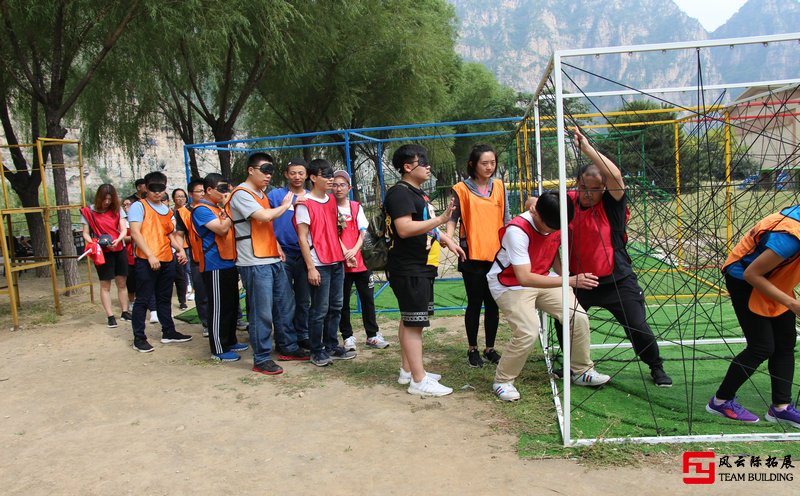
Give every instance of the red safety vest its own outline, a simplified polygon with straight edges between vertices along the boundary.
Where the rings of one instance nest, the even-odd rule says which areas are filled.
[[[599,277],[603,277],[611,275],[614,269],[614,248],[611,235],[612,229],[602,201],[587,209],[580,206],[579,197],[579,191],[568,191],[568,197],[573,202],[575,214],[569,226],[570,244],[570,270],[571,274],[584,273],[591,273]],[[629,217],[629,211],[626,210],[626,224]]]
[[[95,237],[99,237],[104,234],[109,234],[115,241],[120,235],[119,225],[120,221],[120,213],[111,211],[110,209],[104,212],[98,212],[94,211],[89,207],[84,207],[79,210],[86,220]],[[124,249],[122,242],[112,249],[110,246],[103,247],[103,252],[118,252]]]
[[[523,230],[529,239],[528,252],[531,266],[530,273],[547,276],[560,247],[560,231],[555,231],[548,235],[543,235],[535,229],[531,221],[520,215],[511,220],[509,224],[499,229],[499,237],[501,241],[501,251],[506,249],[502,246],[502,239],[508,228],[515,227]],[[504,266],[495,258],[496,262],[502,269],[498,276],[498,281],[505,286],[519,286],[520,284],[515,275],[512,265]]]
[[[310,219],[309,231],[311,240],[311,247],[315,250],[318,260],[323,264],[331,264],[344,261],[344,257],[339,243],[338,224],[338,207],[335,198],[331,195],[327,195],[329,200],[325,203],[321,203],[307,196],[305,205],[308,210]],[[297,226],[295,213],[293,223]]]
[[[354,200],[349,202],[351,218],[345,222],[346,224],[340,235],[340,238],[346,248],[349,249],[353,247],[359,239],[360,233],[358,228],[357,215],[360,208],[360,204]],[[367,270],[360,250],[356,253],[355,258],[357,263],[356,267],[350,267],[345,264],[345,272],[352,273],[356,273],[363,272]]]

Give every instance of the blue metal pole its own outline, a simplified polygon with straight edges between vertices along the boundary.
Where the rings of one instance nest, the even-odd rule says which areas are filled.
[[[185,166],[186,182],[187,186],[191,179],[191,173],[189,156],[188,152],[188,148],[185,144],[183,148],[184,154]]]
[[[382,162],[383,146],[383,142],[379,142],[377,149],[377,159],[376,164],[379,181],[381,198],[381,204],[383,204],[385,197],[385,185],[383,171]]]

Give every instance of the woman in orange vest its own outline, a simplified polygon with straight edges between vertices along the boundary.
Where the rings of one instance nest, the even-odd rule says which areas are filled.
[[[800,281],[800,206],[792,206],[759,221],[732,250],[722,269],[731,301],[747,343],[745,349],[734,358],[715,396],[710,399],[706,409],[709,413],[742,422],[755,423],[760,419],[735,401],[736,392],[764,361],[768,362],[772,391],[772,403],[765,416],[766,421],[784,423],[800,429],[800,414],[791,403],[795,356],[794,350],[797,338],[796,316],[800,314],[800,302],[795,298],[794,289]]]
[[[488,145],[479,144],[474,146],[468,159],[467,170],[469,177],[453,186],[455,210],[451,219],[447,224],[447,233],[451,238],[460,220],[459,238],[461,247],[467,255],[467,260],[458,263],[458,270],[462,273],[467,297],[467,307],[465,313],[465,325],[469,347],[467,356],[470,367],[482,367],[484,362],[478,349],[477,340],[481,307],[484,307],[485,346],[483,358],[497,365],[501,357],[494,347],[499,321],[499,309],[490,292],[486,277],[500,247],[498,232],[510,219],[505,188],[502,179],[493,178],[497,165],[496,151]]]

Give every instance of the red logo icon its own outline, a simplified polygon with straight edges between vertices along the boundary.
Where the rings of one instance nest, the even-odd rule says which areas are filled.
[[[705,452],[684,452],[682,460],[683,482],[686,484],[713,484],[715,481],[715,464],[716,456],[714,452],[709,451]]]

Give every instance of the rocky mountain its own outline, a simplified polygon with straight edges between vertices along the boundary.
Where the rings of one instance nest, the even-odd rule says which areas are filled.
[[[458,52],[467,60],[483,63],[495,73],[500,81],[519,90],[532,91],[537,85],[554,49],[582,48],[697,40],[790,32],[800,30],[800,2],[796,0],[749,0],[735,16],[713,33],[709,33],[694,19],[687,16],[670,0],[500,0],[449,0],[454,6],[460,22]],[[733,76],[739,81],[787,78],[796,75],[798,44],[792,44],[779,52],[769,49],[768,63],[763,63],[765,52],[762,48],[705,50],[699,60],[692,51],[593,57],[569,60],[575,67],[566,71],[579,87],[593,90],[620,88],[618,81],[638,88],[650,88],[694,84],[697,80],[699,63],[705,83],[729,81]]]

